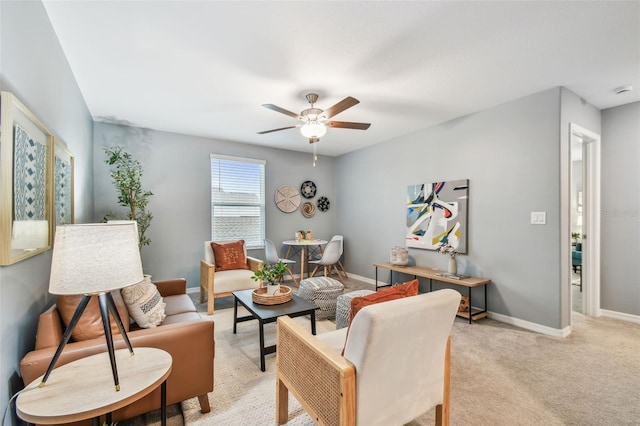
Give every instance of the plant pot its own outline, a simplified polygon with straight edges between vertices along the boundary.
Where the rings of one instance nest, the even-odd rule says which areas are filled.
[[[280,284],[269,284],[267,285],[266,286],[267,294],[271,296],[275,294],[280,288]]]
[[[451,256],[449,259],[448,269],[448,273],[453,274],[457,274],[457,263],[455,257]]]

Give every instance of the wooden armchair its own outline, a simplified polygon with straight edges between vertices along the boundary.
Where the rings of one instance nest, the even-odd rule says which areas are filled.
[[[205,293],[207,293],[207,314],[211,316],[214,312],[214,299],[220,297],[226,297],[231,296],[233,291],[249,289],[254,289],[260,287],[260,282],[250,279],[254,272],[261,268],[263,261],[246,255],[246,248],[245,246],[244,253],[248,269],[220,270],[216,271],[216,263],[213,249],[211,245],[212,241],[204,241],[204,258],[201,262],[200,271],[200,303],[204,302]],[[223,244],[230,242],[217,242]]]
[[[449,336],[460,300],[460,294],[454,290],[446,289],[390,301],[364,307],[355,316],[350,327],[314,336],[289,317],[278,317],[277,336],[276,405],[276,421],[279,426],[288,421],[288,394],[290,390],[317,425],[364,426],[379,425],[383,426],[404,425],[436,406],[436,425],[449,425],[449,392],[450,380],[449,367],[450,341]],[[344,356],[339,355],[344,345]]]

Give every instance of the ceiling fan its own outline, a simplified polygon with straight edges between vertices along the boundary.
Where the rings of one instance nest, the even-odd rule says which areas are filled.
[[[311,106],[298,114],[272,104],[263,104],[264,107],[300,120],[304,123],[301,124],[258,132],[258,134],[263,134],[300,127],[302,135],[309,139],[309,143],[314,143],[319,141],[321,137],[325,135],[327,127],[343,128],[352,129],[365,130],[369,128],[371,124],[367,123],[336,121],[328,121],[334,116],[359,103],[358,100],[352,97],[348,97],[327,109],[323,110],[315,107],[314,105],[318,98],[318,94],[310,93],[305,96]]]

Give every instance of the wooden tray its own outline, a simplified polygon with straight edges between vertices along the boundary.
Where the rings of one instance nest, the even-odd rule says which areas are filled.
[[[263,287],[253,290],[252,297],[254,303],[265,305],[273,305],[285,303],[291,300],[292,292],[291,288],[281,285],[274,295],[267,295],[267,290]]]

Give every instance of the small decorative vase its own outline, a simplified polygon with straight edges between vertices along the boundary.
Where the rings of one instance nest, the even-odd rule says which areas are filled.
[[[268,284],[267,286],[266,284],[267,294],[268,295],[273,296],[280,288],[280,284]]]
[[[457,265],[456,260],[454,256],[450,256],[448,266],[448,273],[453,274],[457,274]]]

